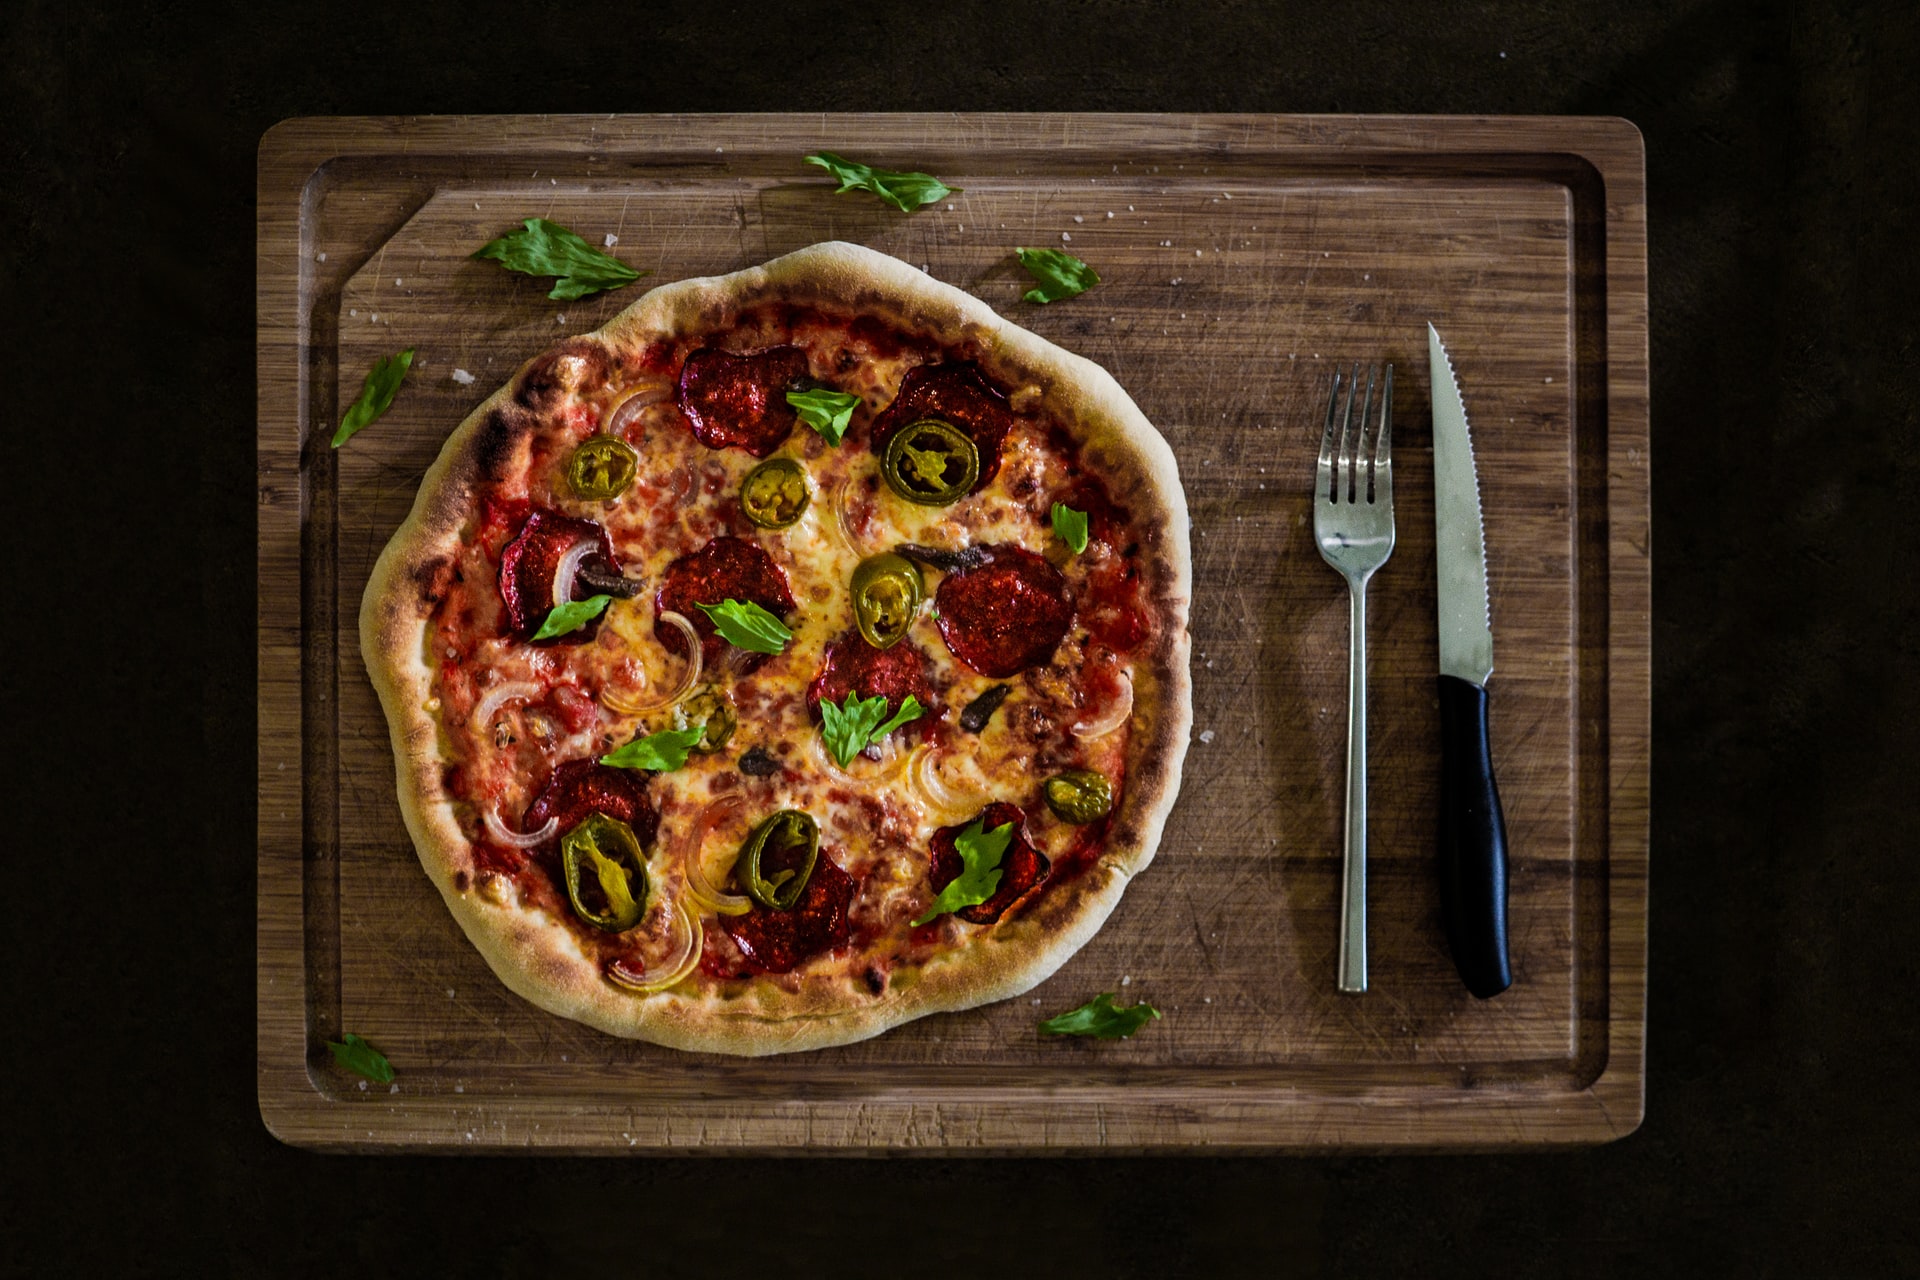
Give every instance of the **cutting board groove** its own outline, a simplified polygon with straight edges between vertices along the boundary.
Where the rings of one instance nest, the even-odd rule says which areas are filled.
[[[288,1141],[321,1148],[717,1151],[997,1151],[1474,1147],[1602,1142],[1634,1129],[1643,1109],[1649,605],[1645,230],[1642,143],[1630,124],[1609,120],[1041,115],[451,118],[289,121],[263,140],[259,173],[260,1103],[268,1126]],[[1160,853],[1099,936],[1031,997],[915,1023],[860,1046],[747,1062],[626,1043],[537,1011],[505,991],[461,935],[417,865],[397,812],[387,732],[359,661],[354,621],[367,572],[449,429],[521,362],[558,338],[597,327],[653,283],[735,269],[831,237],[899,255],[1114,373],[1175,447],[1193,516],[1195,743]],[[1480,455],[1497,663],[1493,746],[1513,851],[1514,988],[1475,1002],[1456,981],[1439,931],[1432,847],[1437,782],[1431,479],[1423,327],[1431,318],[1455,355]],[[1372,992],[1356,999],[1333,990],[1344,747],[1345,589],[1313,549],[1308,492],[1320,412],[1335,362],[1394,360],[1399,546],[1372,590]],[[653,273],[637,287],[565,304],[470,252],[534,215],[561,221]],[[908,218],[864,197],[839,196],[798,157],[821,148],[942,175],[960,193]],[[1041,1042],[1033,1023],[1105,989],[1153,1002],[1167,1015],[1127,1043]],[[420,356],[391,413],[336,453],[326,439],[372,359],[410,345]],[[1068,247],[1102,273],[1094,292],[1045,309],[1021,302],[1020,245]],[[360,1033],[396,1063],[395,1085],[364,1088],[329,1063],[324,1040]]]

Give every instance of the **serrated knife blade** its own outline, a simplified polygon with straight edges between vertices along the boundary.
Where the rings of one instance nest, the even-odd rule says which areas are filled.
[[[1440,671],[1483,687],[1493,672],[1493,648],[1488,599],[1483,522],[1476,465],[1465,407],[1450,360],[1435,327],[1429,323],[1429,354],[1432,394],[1436,543],[1438,577]]]
[[[1511,984],[1507,929],[1508,861],[1503,816],[1492,768],[1486,686],[1494,667],[1482,505],[1465,403],[1448,354],[1434,325],[1428,324],[1431,392],[1441,721],[1441,804],[1439,834],[1442,915],[1456,967],[1469,991],[1480,999],[1497,995]]]

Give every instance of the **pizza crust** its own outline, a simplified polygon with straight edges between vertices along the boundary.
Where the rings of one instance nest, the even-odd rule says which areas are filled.
[[[360,619],[363,657],[388,719],[397,761],[399,806],[422,865],[467,935],[507,986],[537,1006],[610,1032],[687,1050],[750,1056],[813,1049],[861,1040],[926,1014],[964,1009],[1021,994],[1049,976],[1099,930],[1133,877],[1150,864],[1178,789],[1191,723],[1189,604],[1191,571],[1187,508],[1172,450],[1106,370],[1004,320],[977,299],[886,255],[852,244],[829,241],[731,275],[683,280],[653,289],[593,334],[568,340],[531,360],[455,429],[423,479],[412,510],[381,555],[366,587]],[[934,335],[976,359],[986,373],[1078,427],[1082,453],[1141,532],[1142,608],[1158,619],[1151,650],[1134,655],[1135,709],[1122,794],[1098,862],[992,926],[947,925],[976,935],[872,992],[857,972],[754,980],[734,999],[707,998],[682,986],[636,996],[607,982],[564,923],[520,907],[507,877],[480,878],[444,779],[446,756],[430,702],[435,677],[426,641],[437,592],[482,489],[520,466],[542,404],[566,387],[605,372],[658,339],[717,329],[753,305],[774,300],[818,304]]]

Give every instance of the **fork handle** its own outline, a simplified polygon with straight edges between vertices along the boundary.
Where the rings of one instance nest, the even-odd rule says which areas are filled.
[[[1459,975],[1472,995],[1485,1000],[1505,990],[1511,982],[1508,948],[1508,861],[1503,814],[1493,774],[1489,743],[1487,694],[1485,688],[1455,676],[1438,676],[1441,711],[1441,804],[1439,841],[1442,913],[1449,944]]]
[[[1367,874],[1367,689],[1366,576],[1350,578],[1350,605],[1349,722],[1340,928],[1337,973],[1338,990],[1348,993],[1364,993],[1368,986],[1366,886]]]

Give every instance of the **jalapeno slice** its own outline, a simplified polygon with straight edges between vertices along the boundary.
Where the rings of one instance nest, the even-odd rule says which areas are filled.
[[[924,586],[920,570],[913,562],[898,554],[882,553],[865,559],[857,566],[851,581],[852,601],[857,627],[868,643],[878,649],[889,649],[904,637],[923,598]]]
[[[1074,769],[1065,771],[1047,780],[1043,787],[1045,801],[1054,814],[1065,822],[1076,825],[1089,824],[1105,816],[1110,811],[1112,803],[1111,787],[1105,775],[1089,770]]]
[[[780,810],[759,824],[743,847],[734,871],[751,899],[773,910],[789,911],[797,904],[817,862],[819,833],[816,821],[802,810]]]
[[[704,736],[689,749],[696,754],[709,754],[723,750],[737,726],[737,715],[725,694],[714,685],[704,684],[695,688],[674,710],[675,728],[685,729],[700,725],[704,725]]]
[[[971,439],[951,423],[935,418],[924,418],[896,431],[886,446],[882,469],[885,482],[896,494],[914,503],[933,506],[949,505],[969,493],[979,476],[980,452]]]
[[[577,495],[585,499],[603,501],[616,498],[631,486],[637,474],[639,459],[637,451],[615,436],[599,435],[589,439],[576,448],[569,460],[567,471],[569,483]]]
[[[803,467],[791,457],[776,457],[759,464],[745,477],[740,490],[741,504],[749,520],[757,527],[769,529],[786,528],[797,522],[809,505],[811,495]]]
[[[648,893],[648,878],[642,846],[628,824],[596,812],[562,836],[561,850],[567,894],[575,912],[587,923],[607,932],[619,932],[633,927],[643,917]]]

